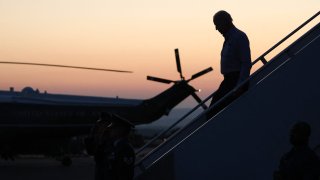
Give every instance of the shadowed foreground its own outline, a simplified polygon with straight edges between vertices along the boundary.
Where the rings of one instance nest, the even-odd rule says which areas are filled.
[[[38,158],[26,159],[27,158],[21,159],[17,159],[14,161],[8,161],[0,160],[0,180],[21,180],[19,179],[27,180],[58,180],[56,179],[63,180],[74,180],[72,179],[81,180],[94,180],[94,162],[92,158],[85,157],[87,158],[73,158],[73,163],[70,167],[66,167],[62,165],[57,161],[53,159]]]

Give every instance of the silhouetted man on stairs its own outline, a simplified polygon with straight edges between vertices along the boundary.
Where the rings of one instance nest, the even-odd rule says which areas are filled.
[[[218,89],[213,96],[210,106],[211,106],[217,102],[234,88],[248,78],[250,74],[251,66],[251,56],[249,42],[248,38],[245,33],[240,30],[236,28],[232,21],[233,21],[231,16],[228,12],[224,11],[218,11],[213,17],[213,21],[216,28],[223,36],[225,39],[221,53],[221,74],[223,74],[224,78],[220,85]],[[228,104],[237,97],[248,89],[248,83],[240,88],[234,96],[227,99],[221,104],[221,103],[211,111],[209,113],[209,118]]]

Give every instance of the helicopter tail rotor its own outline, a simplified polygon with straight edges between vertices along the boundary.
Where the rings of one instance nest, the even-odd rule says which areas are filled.
[[[170,84],[171,82],[175,82],[174,81],[161,78],[154,77],[150,76],[147,76],[147,80],[149,80],[163,83]]]
[[[214,68],[211,67],[207,68],[193,75],[192,76],[188,81],[190,81],[199,77],[213,70],[213,69]]]
[[[192,92],[191,96],[192,94],[192,96],[199,104],[203,102],[202,101],[200,97],[194,92]],[[202,109],[206,109],[209,108],[205,105],[207,104],[205,104],[200,105],[204,108]]]
[[[193,75],[192,76],[189,80],[185,80],[185,79],[182,73],[181,65],[180,61],[179,50],[177,49],[175,49],[175,55],[176,59],[177,71],[179,72],[181,80],[176,81],[160,78],[151,76],[147,76],[147,80],[150,80],[158,82],[163,83],[169,84],[173,82],[174,83],[184,82],[187,83],[192,80],[197,78],[213,70],[212,67],[207,68]],[[203,102],[202,101],[196,94],[195,91],[191,93],[191,94],[195,100],[199,103]],[[207,106],[204,104],[201,106],[205,109],[207,109]]]
[[[177,70],[180,74],[181,80],[184,80],[184,78],[182,74],[181,63],[180,64],[179,50],[177,49],[175,49],[175,54],[176,60]]]

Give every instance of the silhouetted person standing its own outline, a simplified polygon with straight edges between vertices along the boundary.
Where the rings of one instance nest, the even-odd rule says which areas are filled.
[[[309,137],[311,133],[311,129],[308,123],[304,122],[297,122],[292,128],[290,134],[290,143],[292,144],[293,148],[281,158],[279,167],[279,171],[274,172],[274,179],[277,180],[319,180],[320,172],[320,163],[319,159],[313,150],[311,150],[308,144],[309,140]]]
[[[221,69],[221,73],[224,77],[224,79],[221,83],[218,89],[215,93],[212,99],[211,104],[212,105],[238,85],[248,78],[250,74],[251,64],[251,56],[249,42],[248,38],[245,33],[240,30],[236,28],[232,21],[233,21],[231,16],[228,12],[224,11],[218,11],[213,17],[213,22],[216,29],[222,34],[225,39],[221,53],[221,63],[220,61]],[[243,92],[247,90],[248,84],[243,87],[241,91]]]

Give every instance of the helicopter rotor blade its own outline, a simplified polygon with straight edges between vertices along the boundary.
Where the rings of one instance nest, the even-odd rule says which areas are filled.
[[[202,101],[199,96],[198,97],[194,91],[191,95],[192,95],[192,96],[199,104],[203,102]],[[203,104],[201,105],[204,110],[208,108],[205,104]]]
[[[203,70],[193,75],[192,76],[188,81],[190,81],[199,77],[213,70],[213,68],[211,67],[208,68]]]
[[[149,76],[147,76],[147,80],[149,80],[163,83],[170,84],[172,82],[173,82],[175,81],[160,78]]]
[[[49,64],[37,63],[21,62],[16,62],[4,61],[0,61],[0,64],[7,64],[24,65],[41,66],[56,67],[65,68],[82,69],[88,70],[105,71],[115,72],[126,73],[134,73],[131,71],[117,70],[111,69],[95,68],[87,67],[73,66],[63,65]]]
[[[176,60],[177,70],[180,74],[181,80],[184,80],[184,78],[182,74],[181,63],[180,64],[179,50],[177,49],[175,49],[175,54]]]

